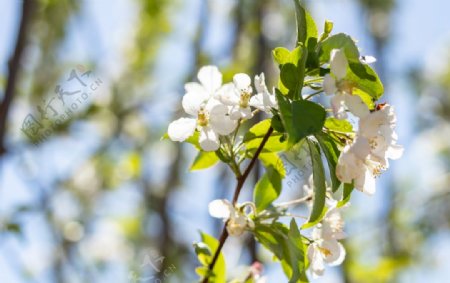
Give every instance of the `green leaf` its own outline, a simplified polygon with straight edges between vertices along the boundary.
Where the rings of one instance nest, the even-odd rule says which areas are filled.
[[[299,99],[299,98],[303,85],[305,73],[305,66],[308,52],[306,48],[302,45],[296,48],[290,52],[288,57],[282,65],[280,65],[280,79],[281,85],[287,89],[288,91],[287,95],[292,99]],[[287,94],[284,91],[283,94]]]
[[[195,159],[190,168],[191,171],[206,169],[213,166],[219,161],[219,157],[217,156],[215,152],[210,152],[200,151],[197,155]]]
[[[311,213],[309,219],[307,223],[303,225],[303,228],[308,228],[313,226],[321,221],[326,212],[325,199],[326,201],[326,192],[325,175],[319,147],[315,141],[307,140],[311,156],[313,168],[313,178],[314,188],[313,205]]]
[[[226,266],[224,257],[221,251],[215,264],[211,275],[203,275],[206,276],[210,276],[210,282],[221,283],[226,283]],[[203,266],[207,266],[212,262],[213,256],[219,245],[218,240],[211,236],[205,233],[201,233],[202,242],[208,247],[211,252],[209,256],[206,254],[208,253],[202,254],[204,257],[204,262]],[[198,271],[201,272],[201,270]]]
[[[328,135],[324,133],[317,133],[316,137],[323,152],[327,160],[328,165],[332,184],[332,191],[335,192],[340,188],[341,183],[336,176],[336,166],[340,153],[339,149],[338,149],[336,144],[332,138]]]
[[[329,37],[320,43],[319,52],[319,61],[322,63],[329,63],[330,59],[330,54],[333,49],[342,49],[344,52],[348,60],[352,60],[359,61],[360,56],[359,51],[355,43],[351,37],[342,33],[340,33]]]
[[[283,47],[277,47],[272,51],[275,61],[280,65],[287,64],[285,63],[289,62],[290,51],[287,49]]]
[[[352,184],[346,184],[348,183],[344,184],[343,195],[342,200],[338,202],[337,206],[338,208],[343,206],[348,203],[351,197],[351,193],[352,193],[354,189],[354,185]]]
[[[287,133],[294,136],[288,140],[294,144],[298,142],[309,135],[311,135],[321,131],[325,122],[326,112],[324,108],[318,104],[311,101],[305,100],[298,101],[294,101],[292,105],[293,131]]]
[[[294,138],[294,130],[292,114],[292,109],[291,104],[287,98],[283,96],[281,92],[277,89],[275,89],[276,98],[278,103],[280,113],[280,117],[286,131],[288,135],[288,141],[287,145],[288,147],[292,147],[295,143]]]
[[[266,134],[271,126],[271,119],[266,119],[252,126],[245,135],[243,141],[244,143],[257,138],[263,138]]]
[[[283,161],[282,160],[279,156],[278,154],[272,152],[270,153],[260,153],[259,158],[263,164],[265,168],[271,168],[277,172],[281,176],[279,177],[284,178],[286,174],[286,170],[285,170]]]
[[[353,83],[355,87],[370,95],[373,99],[377,100],[384,94],[384,89],[383,85],[376,72],[367,64],[361,63],[359,60],[354,62],[350,61],[349,66],[347,73],[347,75],[345,79]]]
[[[256,239],[266,248],[272,252],[278,260],[280,260],[284,271],[291,283],[304,282],[308,282],[306,274],[306,260],[305,245],[302,237],[294,220],[292,220],[290,224],[290,230],[284,225],[278,222],[275,222],[268,225],[267,224],[257,223],[254,231]]]
[[[342,119],[338,119],[331,117],[330,117],[326,119],[324,127],[334,132],[345,133],[352,133],[353,131],[353,127],[351,123],[347,120]]]
[[[318,34],[316,25],[313,19],[310,14],[306,11],[302,5],[300,0],[294,0],[295,7],[296,11],[297,31],[297,46],[301,44],[308,46],[311,38],[316,38],[316,43],[317,41]]]
[[[278,178],[279,182],[277,185],[274,185],[270,179],[270,178],[266,172],[255,186],[254,194],[253,198],[258,212],[260,212],[269,206],[273,201],[277,199],[280,194],[281,190],[281,179]]]

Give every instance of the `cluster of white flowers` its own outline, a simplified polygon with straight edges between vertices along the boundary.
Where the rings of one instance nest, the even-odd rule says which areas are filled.
[[[312,273],[314,278],[323,275],[325,268],[325,263],[331,266],[340,265],[345,258],[346,253],[342,244],[337,241],[346,237],[343,231],[344,223],[340,213],[337,208],[332,208],[327,213],[327,214],[320,224],[314,227],[312,234],[312,243],[309,245],[307,253],[310,264],[309,268]]]
[[[337,201],[332,198],[326,198],[326,205],[329,209],[322,221],[314,227],[311,236],[311,242],[308,248],[307,253],[310,263],[309,268],[314,278],[316,278],[323,275],[325,270],[325,263],[331,266],[336,266],[341,264],[345,258],[346,252],[342,244],[337,241],[346,238],[344,231],[344,221],[337,205]],[[313,177],[311,174],[308,184],[303,185],[303,190],[307,196],[314,196],[314,186]],[[307,202],[308,207],[312,210],[313,198],[309,198]],[[331,195],[332,191],[330,187],[327,187],[327,194]]]
[[[346,146],[340,156],[336,169],[336,174],[340,181],[347,183],[354,183],[355,188],[366,193],[371,194],[375,193],[375,179],[382,171],[387,169],[389,165],[388,159],[397,159],[401,157],[403,152],[403,147],[397,144],[397,135],[395,131],[396,121],[396,117],[393,107],[387,104],[379,105],[372,113],[359,96],[352,94],[352,85],[345,78],[347,74],[348,62],[343,51],[335,48],[331,53],[331,63],[330,61],[331,74],[327,74],[324,79],[324,91],[328,94],[335,94],[331,100],[332,107],[336,118],[342,119],[347,117],[346,110],[359,118],[358,129],[356,136],[352,144]]]
[[[214,151],[219,149],[220,146],[219,135],[230,135],[236,128],[240,119],[251,119],[253,115],[251,107],[264,111],[270,114],[271,109],[277,107],[275,96],[267,90],[264,78],[264,74],[255,77],[255,86],[258,93],[254,94],[251,84],[251,79],[248,75],[241,73],[234,75],[233,82],[222,85],[222,75],[217,67],[213,66],[205,66],[200,69],[197,76],[200,83],[194,82],[186,83],[185,88],[186,94],[183,96],[182,105],[185,112],[191,116],[191,118],[181,118],[171,123],[168,128],[168,135],[171,140],[181,142],[192,136],[197,130],[199,133],[199,143],[202,149],[206,151]]]
[[[249,216],[256,211],[255,205],[253,203],[249,202],[234,206],[227,200],[225,199],[213,200],[209,205],[209,211],[210,215],[216,218],[221,218],[227,223],[226,226],[228,234],[232,236],[239,236],[243,234],[245,230],[250,230],[254,228],[254,222]],[[250,213],[247,213],[246,209],[248,206],[251,210]]]

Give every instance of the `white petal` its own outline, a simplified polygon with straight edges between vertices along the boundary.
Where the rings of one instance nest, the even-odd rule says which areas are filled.
[[[357,136],[354,142],[351,146],[351,149],[350,149],[359,159],[364,160],[369,155],[370,151],[370,145],[368,139],[365,139],[367,138],[361,136]]]
[[[362,56],[360,61],[367,64],[371,64],[376,62],[378,60],[375,57],[368,55],[364,56]]]
[[[233,132],[236,128],[238,124],[236,120],[232,120],[229,116],[224,116],[220,118],[216,116],[212,116],[210,119],[211,128],[216,132],[221,135],[227,135]]]
[[[259,93],[255,95],[254,95],[250,98],[249,105],[254,107],[262,111],[266,111],[266,106],[265,108],[264,102],[263,93]]]
[[[310,244],[307,251],[308,258],[310,262],[310,269],[313,274],[313,277],[316,278],[323,275],[325,270],[323,258],[321,253],[317,248],[315,244]]]
[[[367,168],[364,173],[364,174],[355,179],[355,188],[369,195],[373,195],[376,191],[375,180],[375,178],[370,170]]]
[[[198,115],[198,111],[200,110],[202,105],[206,102],[207,102],[208,96],[203,95],[206,92],[188,92],[183,96],[182,101],[182,105],[185,112],[191,115],[196,117]]]
[[[341,264],[345,258],[346,252],[342,244],[335,240],[332,240],[328,241],[324,241],[322,244],[322,248],[324,248],[330,252],[331,253],[326,255],[324,259],[326,263],[327,263],[331,266],[335,266]]]
[[[198,78],[201,83],[209,93],[210,94],[212,94],[219,89],[222,84],[222,75],[219,70],[216,66],[205,66],[200,69],[198,73]]]
[[[254,79],[255,87],[258,93],[262,93],[268,91],[265,82],[265,77],[264,73],[262,73],[258,76],[257,74]]]
[[[240,101],[240,95],[237,90],[234,84],[233,83],[229,83],[224,85],[217,91],[216,98],[222,102],[224,104],[230,106],[239,105]]]
[[[234,75],[233,80],[234,84],[238,90],[247,90],[250,88],[251,90],[251,79],[247,74],[241,73],[237,73],[239,74]]]
[[[324,92],[329,95],[333,94],[337,92],[336,82],[334,78],[329,74],[326,74],[324,78],[323,84]]]
[[[398,145],[394,144],[396,145],[391,145],[388,149],[388,150],[386,154],[387,157],[394,160],[398,159],[403,155],[404,149],[401,145]]]
[[[339,80],[343,79],[346,75],[347,74],[348,62],[344,52],[342,50],[338,49],[333,49],[331,52],[331,61],[330,63],[331,67],[331,71],[335,76],[338,80]]]
[[[337,119],[344,119],[348,116],[347,115],[345,111],[345,95],[343,94],[337,94],[331,98],[331,104],[334,114]]]
[[[189,137],[192,136],[195,131],[196,125],[196,119],[188,118],[181,118],[177,120],[176,120],[169,124],[168,130],[168,134],[169,138],[173,141],[178,141],[180,142],[185,140]]]
[[[356,116],[360,118],[367,116],[370,112],[369,109],[366,104],[362,101],[361,97],[354,95],[347,94],[346,96],[345,94],[345,103],[350,112]]]
[[[220,146],[219,140],[217,134],[209,127],[203,127],[200,132],[199,140],[200,146],[204,151],[216,151]]]
[[[209,203],[208,207],[210,215],[213,217],[217,218],[228,219],[230,218],[231,213],[234,209],[230,202],[228,200],[222,199],[218,199],[220,200],[215,200]]]

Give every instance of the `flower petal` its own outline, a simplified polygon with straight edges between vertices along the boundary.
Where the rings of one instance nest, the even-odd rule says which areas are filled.
[[[240,95],[235,87],[236,86],[232,83],[228,83],[224,85],[217,91],[215,98],[219,100],[224,104],[230,106],[239,105],[240,99]]]
[[[201,148],[205,151],[216,151],[220,146],[219,140],[217,134],[209,127],[204,127],[200,130],[199,143]]]
[[[233,76],[233,82],[236,88],[241,91],[246,91],[250,89],[251,91],[251,79],[247,74],[243,73],[239,73]]]
[[[337,89],[335,80],[330,74],[326,74],[324,78],[323,84],[324,92],[329,95],[336,93],[338,89]]]
[[[323,248],[327,250],[328,252],[324,258],[324,261],[330,265],[330,266],[334,266],[339,265],[342,263],[345,258],[346,254],[346,252],[342,244],[335,240],[331,240],[327,241],[324,241],[321,246]]]
[[[231,214],[234,209],[230,202],[228,200],[224,199],[219,199],[213,201],[209,203],[208,208],[209,212],[212,217],[224,219],[229,219]]]
[[[222,75],[218,68],[215,66],[204,66],[199,70],[198,74],[198,78],[201,83],[205,88],[210,95],[214,94],[214,92],[218,90],[222,84]]]
[[[331,71],[335,76],[337,80],[342,80],[346,75],[347,74],[348,62],[344,52],[342,50],[338,49],[333,49],[331,52],[331,60],[330,65]]]
[[[347,94],[346,96],[345,94],[345,104],[351,113],[360,118],[367,116],[370,112],[368,107],[367,106],[362,100],[360,96]]]
[[[355,188],[369,195],[373,195],[376,192],[375,179],[372,172],[366,167],[364,174],[360,175],[359,177],[355,179]]]
[[[314,278],[316,278],[323,275],[325,270],[325,268],[323,258],[321,253],[316,244],[310,244],[307,251],[307,255],[310,262],[310,266],[309,267],[312,273]]]
[[[344,119],[347,117],[347,113],[345,111],[345,94],[337,94],[331,98],[331,104],[334,114],[337,119]]]
[[[268,90],[265,81],[265,77],[264,73],[261,73],[258,77],[258,75],[255,76],[254,81],[255,87],[258,93],[261,93],[268,92]]]
[[[203,104],[209,99],[209,96],[204,89],[204,88],[199,85],[194,87],[194,83],[190,83],[189,86],[186,83],[185,88],[191,90],[184,95],[182,99],[182,105],[185,112],[191,115],[196,117]]]
[[[168,130],[168,134],[169,138],[173,141],[177,141],[181,142],[185,140],[189,137],[192,136],[195,131],[196,125],[196,119],[188,118],[181,118],[177,120],[176,120],[169,124]]]

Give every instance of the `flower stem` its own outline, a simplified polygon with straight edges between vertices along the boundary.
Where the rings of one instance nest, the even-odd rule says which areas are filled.
[[[235,205],[237,201],[244,184],[255,164],[266,143],[273,132],[273,128],[271,126],[264,137],[250,162],[242,175],[237,176],[237,182],[235,192],[233,197],[232,204]],[[226,227],[227,223],[226,222],[223,228],[219,240],[219,244],[217,249],[215,252],[212,260],[208,267],[208,270],[211,271],[213,270],[222,249],[228,237],[228,233]],[[209,278],[207,274],[201,283],[209,283]]]

